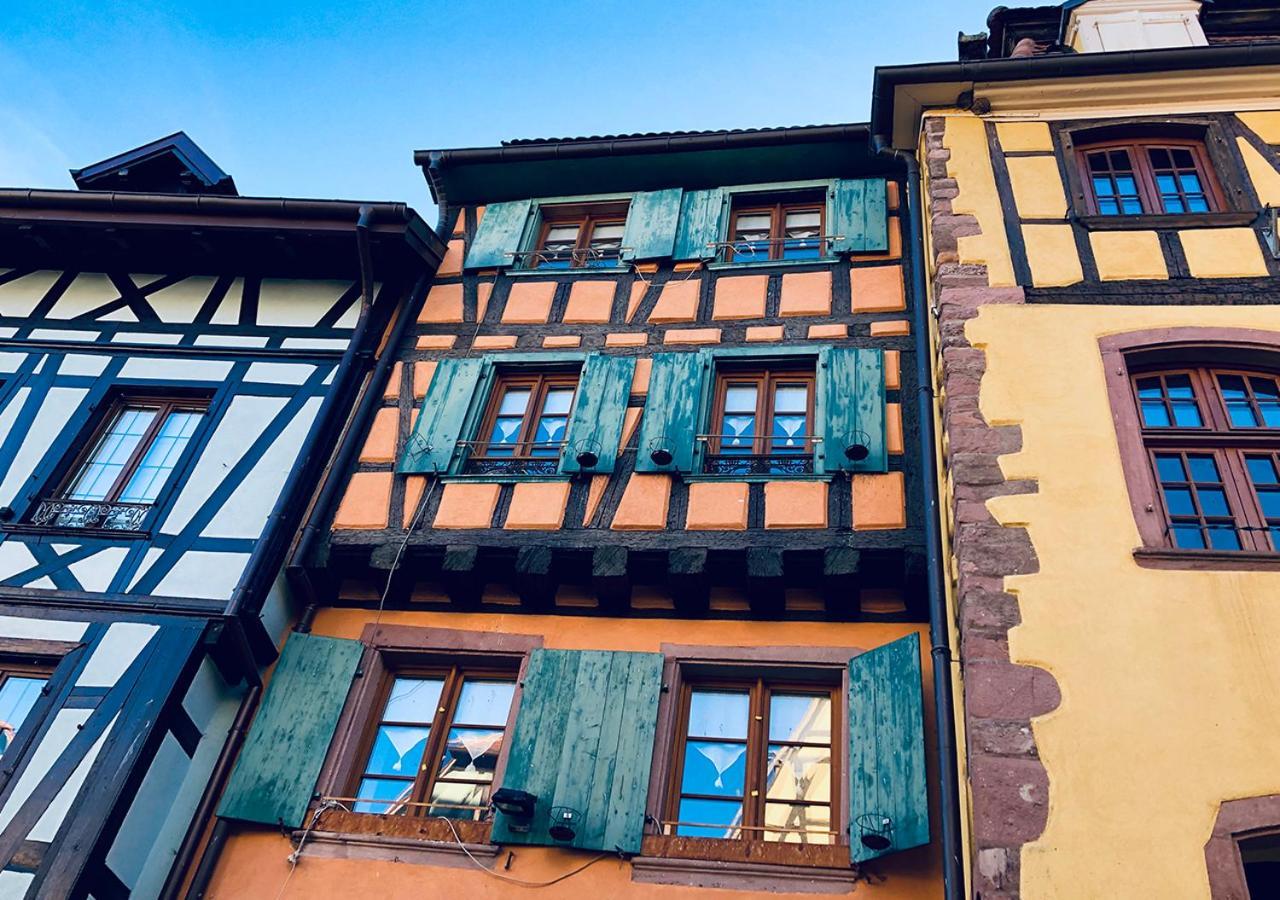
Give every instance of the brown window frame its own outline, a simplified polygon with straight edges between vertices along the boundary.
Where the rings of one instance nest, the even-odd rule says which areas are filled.
[[[1209,207],[1208,214],[1222,213],[1230,210],[1206,145],[1203,140],[1172,135],[1148,137],[1134,137],[1077,144],[1074,149],[1076,166],[1086,204],[1087,215],[1114,218],[1139,215],[1146,216],[1186,216],[1205,215],[1205,212],[1165,212],[1148,151],[1154,149],[1183,149],[1190,150]],[[1093,153],[1123,150],[1127,152],[1137,186],[1142,212],[1105,214],[1100,212],[1087,156]]]
[[[1154,490],[1154,502],[1164,522],[1164,546],[1183,552],[1197,552],[1200,548],[1177,547],[1173,530],[1175,517],[1169,508],[1156,460],[1156,454],[1182,454],[1184,467],[1186,454],[1211,455],[1215,461],[1230,511],[1230,517],[1204,517],[1195,488],[1191,489],[1192,501],[1201,524],[1227,524],[1228,519],[1235,529],[1240,549],[1212,548],[1206,537],[1204,550],[1221,553],[1252,552],[1270,554],[1280,553],[1272,538],[1269,525],[1248,470],[1247,458],[1267,454],[1280,467],[1280,428],[1233,426],[1219,379],[1222,375],[1243,377],[1255,415],[1262,420],[1248,378],[1268,378],[1280,386],[1280,373],[1261,368],[1243,368],[1213,364],[1183,366],[1138,366],[1130,369],[1128,383],[1143,447]],[[1138,382],[1158,376],[1163,380],[1172,375],[1188,377],[1201,421],[1200,426],[1147,426],[1141,405]],[[1176,516],[1188,525],[1192,524],[1186,516]]]
[[[774,261],[784,259],[786,219],[788,213],[815,211],[819,213],[819,235],[825,237],[827,221],[826,200],[822,194],[817,194],[810,199],[800,200],[783,197],[774,199],[748,195],[735,198],[731,206],[728,239],[730,245],[726,249],[725,258],[727,262],[742,262],[763,261],[757,253],[743,253],[740,260],[734,248],[737,242],[738,222],[743,215],[769,214],[771,218],[769,237],[770,242],[767,260]],[[828,256],[828,241],[819,238],[817,260]]]
[[[589,252],[594,231],[602,225],[625,225],[630,205],[626,201],[583,204],[549,205],[540,208],[541,215],[535,251],[528,268],[537,268],[549,262],[542,257],[550,231],[554,227],[576,224],[579,228],[577,240],[570,256],[570,269],[591,268]]]
[[[76,502],[112,504],[119,502],[119,497],[136,471],[170,414],[176,411],[199,411],[203,417],[208,415],[211,399],[207,397],[126,393],[115,399],[95,425],[87,441],[77,453],[59,481],[56,489],[46,495],[48,499]],[[159,411],[104,498],[100,500],[75,500],[69,496],[69,492],[91,458],[109,429],[123,411],[132,407],[155,408]],[[128,505],[154,506],[154,501],[146,504],[130,501]]]
[[[78,646],[76,644],[57,642],[58,649],[50,652],[42,651],[30,652],[0,653],[0,688],[12,677],[43,678],[47,687],[63,655]],[[6,754],[15,746],[17,737],[23,727],[31,725],[41,713],[40,703],[38,700],[29,712],[26,720],[20,726],[14,727],[1,753]],[[12,765],[14,761],[10,759],[7,764]],[[38,642],[44,644],[50,642]]]
[[[558,463],[563,451],[562,445],[554,456],[535,456],[532,451],[538,445],[533,440],[542,417],[542,410],[548,391],[558,388],[573,387],[575,401],[581,379],[578,371],[527,370],[498,374],[493,383],[468,461],[492,462],[529,461],[550,461]],[[517,442],[512,446],[511,455],[492,456],[489,451],[493,445],[489,440],[497,419],[503,397],[513,387],[529,387],[530,401],[525,410]],[[570,414],[574,405],[571,400]]]
[[[840,827],[845,766],[841,737],[844,733],[843,710],[844,685],[827,679],[831,673],[815,669],[820,680],[808,681],[779,676],[760,675],[753,679],[695,675],[682,678],[675,712],[666,789],[662,803],[661,834],[668,835],[668,828],[678,828],[680,800],[687,795],[681,791],[691,698],[694,691],[748,690],[750,694],[742,820],[737,838],[703,838],[696,836],[680,836],[684,840],[730,840],[790,844],[795,842],[768,840],[765,835],[773,832],[764,823],[768,800],[766,783],[769,745],[791,743],[806,746],[829,746],[831,755],[830,799],[827,803],[811,801],[784,801],[793,805],[828,806],[830,823],[830,844],[798,842],[800,846],[847,846],[847,837]],[[769,698],[773,692],[795,694],[826,695],[830,696],[832,716],[829,745],[806,742],[770,741],[769,736]],[[729,743],[744,743],[739,740],[725,740]]]
[[[815,366],[797,362],[790,362],[778,365],[718,367],[715,380],[711,416],[708,423],[707,454],[710,462],[715,459],[767,459],[776,456],[811,460],[815,447],[815,440],[813,436],[817,380]],[[794,453],[773,453],[771,445],[774,440],[773,423],[775,412],[775,390],[779,383],[803,383],[807,392],[806,416],[807,422],[804,449]],[[727,454],[723,452],[725,407],[729,387],[752,383],[756,389],[756,434],[749,454]]]
[[[458,808],[448,804],[431,802],[430,798],[439,778],[440,763],[446,750],[449,729],[470,724],[454,722],[454,716],[464,682],[500,681],[518,687],[520,660],[512,660],[509,666],[477,662],[458,662],[452,665],[416,665],[411,662],[387,667],[366,710],[368,714],[357,739],[356,750],[345,785],[349,800],[358,799],[360,786],[380,727],[389,721],[381,718],[395,681],[400,678],[443,678],[444,683],[420,767],[414,777],[412,790],[404,813],[380,812],[371,815],[391,815],[417,818],[438,815],[433,810],[441,808]],[[513,701],[502,729],[503,741],[499,748],[494,780],[489,781],[460,779],[448,779],[454,783],[489,784],[489,794],[500,785],[498,780],[507,748],[507,739],[513,726],[516,701],[513,690]],[[476,811],[469,821],[488,822],[491,815],[488,804]]]

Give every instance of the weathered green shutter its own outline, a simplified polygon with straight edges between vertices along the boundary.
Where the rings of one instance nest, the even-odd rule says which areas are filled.
[[[821,471],[830,472],[838,470],[868,472],[886,472],[887,466],[883,353],[880,349],[825,348],[820,357],[819,389],[822,393],[823,439],[819,447]],[[861,444],[869,449],[866,458],[857,461],[849,459],[844,450],[854,444]]]
[[[527,791],[538,798],[528,832],[512,831],[507,815],[496,814],[491,841],[506,844],[558,845],[548,834],[551,809],[566,807],[576,811],[575,839],[561,846],[632,854],[640,852],[664,658],[656,653],[538,650],[530,654],[502,786]]]
[[[414,429],[403,451],[399,468],[400,473],[446,473],[459,449],[457,445],[483,369],[483,360],[479,358],[441,359],[437,365]]]
[[[597,465],[585,470],[594,473],[612,473],[617,457],[635,365],[635,358],[595,353],[588,356],[582,370],[573,410],[566,432],[567,445],[561,459],[560,470],[563,474],[584,471],[576,457],[584,451],[594,452],[598,459]]]
[[[704,377],[709,358],[703,353],[661,353],[654,356],[644,412],[641,421],[635,470],[639,472],[692,472],[699,456],[696,439],[701,412]],[[659,465],[650,456],[656,449],[665,449],[673,455],[671,464]]]
[[[886,181],[882,179],[856,179],[852,180],[837,180],[833,186],[830,199],[830,224],[827,232],[840,238],[832,242],[834,252],[882,252],[888,250]]]
[[[289,636],[217,812],[222,817],[294,828],[301,827],[364,647],[357,641],[294,633]]]
[[[529,216],[532,200],[525,199],[516,201],[493,203],[487,206],[468,250],[464,266],[469,269],[511,266],[515,258],[508,254],[521,249],[519,245]]]
[[[724,197],[722,188],[685,192],[681,204],[680,217],[675,244],[675,260],[713,259],[718,251],[707,244],[723,240],[721,225]]]
[[[852,862],[857,863],[929,843],[928,797],[926,784],[920,644],[919,634],[913,634],[855,657],[849,662],[849,696],[850,846]],[[868,829],[888,833],[890,846],[877,850],[866,846],[861,839]]]
[[[657,191],[636,193],[630,203],[622,243],[625,249],[623,255],[627,259],[652,259],[672,256],[680,214],[683,191],[677,188]]]

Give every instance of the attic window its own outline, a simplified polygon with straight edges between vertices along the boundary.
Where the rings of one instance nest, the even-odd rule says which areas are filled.
[[[541,224],[536,255],[529,262],[530,267],[553,269],[608,267],[618,265],[627,213],[628,203],[574,204],[543,207]]]
[[[1203,142],[1189,139],[1153,137],[1133,140],[1089,144],[1077,146],[1077,156],[1090,214],[1108,216],[1204,214],[1223,211],[1224,203]]]

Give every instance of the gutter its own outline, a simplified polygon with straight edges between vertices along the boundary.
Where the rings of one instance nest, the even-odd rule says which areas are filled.
[[[947,900],[963,900],[965,883],[960,840],[960,809],[951,654],[942,552],[936,429],[929,332],[927,289],[923,257],[924,250],[923,217],[920,205],[921,179],[918,161],[910,152],[893,149],[884,134],[871,137],[873,151],[897,159],[906,169],[907,181],[903,209],[908,215],[907,232],[912,238],[904,242],[910,249],[910,275],[913,300],[912,327],[918,395],[916,403],[922,476],[930,649],[935,708],[935,725],[939,775],[944,891]]]
[[[1280,42],[1262,41],[1235,45],[1191,47],[1081,54],[1058,54],[1035,57],[925,64],[875,68],[873,83],[871,129],[874,141],[893,132],[893,109],[897,87],[914,84],[1028,81],[1108,75],[1280,65]]]
[[[350,201],[279,198],[255,198],[202,194],[165,194],[95,191],[0,188],[0,208],[61,210],[91,212],[170,214],[234,218],[257,217],[288,220],[327,219],[348,223],[367,206],[380,221],[401,224],[410,222],[417,215],[407,204],[396,202],[363,203]]]

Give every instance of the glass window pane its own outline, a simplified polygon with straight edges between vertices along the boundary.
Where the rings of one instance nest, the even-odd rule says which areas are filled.
[[[1172,174],[1162,174],[1156,176],[1156,180],[1159,191],[1163,194],[1168,194],[1177,195],[1177,184],[1175,178]]]
[[[541,445],[557,444],[563,440],[568,419],[564,417],[544,417],[539,420],[539,425],[534,437],[534,442]],[[536,452],[555,452],[556,447],[534,447]]]
[[[1210,539],[1210,544],[1213,549],[1224,550],[1240,550],[1241,546],[1237,532],[1233,526],[1218,525],[1216,526],[1209,526],[1208,530]]]
[[[1163,397],[1164,393],[1159,377],[1138,378],[1137,382],[1138,394],[1140,399],[1148,400],[1159,399]]]
[[[127,408],[120,411],[98,443],[68,493],[69,498],[80,500],[99,500],[104,499],[158,413],[158,410],[145,408]]]
[[[1183,400],[1192,399],[1194,395],[1190,377],[1184,374],[1166,375],[1165,384],[1169,398]],[[1159,381],[1159,379],[1144,379],[1139,382],[1140,386],[1145,381]]]
[[[151,445],[145,452],[138,467],[128,481],[120,496],[121,502],[150,503],[154,501],[183,453],[203,416],[201,412],[187,411],[174,411],[167,416]]]
[[[569,411],[575,391],[575,388],[568,387],[564,388],[555,388],[548,390],[545,398],[542,413],[546,415],[566,415]]]
[[[831,795],[831,752],[829,747],[802,747],[771,745],[769,749],[766,796],[770,800],[800,800],[829,802]]]
[[[1149,150],[1149,158],[1153,166],[1158,169],[1167,169],[1171,167],[1170,159],[1168,150],[1161,148],[1153,148]]]
[[[1259,502],[1263,512],[1264,517],[1270,520],[1280,519],[1280,492],[1273,490],[1262,490],[1258,492]]]
[[[719,796],[743,796],[745,789],[747,746],[743,743],[727,743],[691,740],[686,743],[680,793]]]
[[[356,796],[360,798],[353,806],[353,811],[360,813],[387,814],[408,812],[408,808],[400,805],[401,801],[406,801],[411,797],[412,781],[405,781],[367,778],[362,780]]]
[[[1171,424],[1167,409],[1162,401],[1145,401],[1141,403],[1143,419],[1143,424],[1148,427],[1167,427]]]
[[[1128,215],[1137,215],[1143,212],[1140,201],[1136,199],[1125,199],[1123,202],[1122,211]]]
[[[1178,185],[1185,194],[1192,195],[1203,195],[1203,190],[1200,180],[1197,174],[1193,173],[1183,173],[1178,176]]]
[[[1162,201],[1164,212],[1172,214],[1178,214],[1186,212],[1183,201],[1178,196],[1163,196]]]
[[[1100,199],[1106,197],[1112,197],[1117,193],[1112,179],[1108,176],[1094,176],[1093,179],[1094,192]]]
[[[485,817],[488,803],[489,784],[471,784],[463,782],[439,781],[433,787],[431,794],[431,805],[427,814],[458,819],[480,819]]]
[[[726,390],[725,407],[726,412],[746,412],[751,413],[755,411],[757,398],[757,388],[753,385],[729,385]]]
[[[513,444],[517,442],[523,422],[523,418],[511,417],[503,417],[496,420],[490,438],[490,444]],[[491,454],[495,452],[492,446],[488,449]]]
[[[1125,196],[1136,196],[1138,192],[1135,179],[1130,175],[1119,175],[1116,179],[1116,183],[1119,193]]]
[[[808,405],[808,390],[806,385],[779,385],[775,388],[774,403],[775,412],[784,413],[803,413],[807,411]]]
[[[506,726],[514,693],[514,683],[497,681],[465,681],[453,717],[453,722],[468,725]]]
[[[786,226],[789,228],[797,228],[804,227],[816,229],[821,225],[821,212],[817,210],[804,210],[802,211],[794,211],[786,213]]]
[[[828,834],[831,830],[830,806],[796,806],[780,803],[767,803],[765,811],[765,823],[773,828],[786,829],[782,831],[765,831],[761,836],[764,840],[787,843],[834,844],[834,835]]]
[[[1195,516],[1196,514],[1190,490],[1178,488],[1164,488],[1164,494],[1167,508],[1170,515],[1175,516]]]
[[[1130,170],[1131,168],[1127,151],[1123,150],[1111,150],[1108,155],[1111,168],[1120,171]]]
[[[530,390],[526,387],[516,389],[508,389],[503,396],[498,409],[499,415],[523,415],[527,408],[530,396]]]
[[[1188,212],[1206,212],[1210,211],[1206,198],[1202,195],[1190,195],[1187,199]]]
[[[723,423],[721,447],[723,452],[728,452],[734,449],[751,448],[755,430],[754,426],[755,420],[753,416],[725,415]]]
[[[736,221],[736,228],[739,235],[749,232],[762,232],[767,234],[771,227],[771,215],[766,213],[739,214]]]
[[[1271,457],[1250,456],[1246,458],[1247,467],[1251,480],[1255,485],[1259,485],[1280,483]]]
[[[1208,517],[1229,516],[1230,512],[1224,491],[1217,489],[1199,489],[1198,494],[1203,514]]]
[[[742,807],[741,802],[684,798],[680,802],[678,816],[679,822],[692,824],[676,826],[675,833],[681,836],[728,839],[740,838],[741,833],[738,827],[742,821]]]
[[[624,231],[624,223],[601,223],[594,226],[592,233],[592,241],[617,241],[621,239]]]
[[[568,224],[566,225],[553,225],[548,229],[546,241],[547,245],[556,244],[571,244],[576,243],[577,238],[580,228],[579,224]]]
[[[1193,154],[1189,149],[1183,148],[1174,148],[1172,152],[1173,165],[1179,168],[1194,168],[1195,164]]]
[[[1216,461],[1212,455],[1188,454],[1187,459],[1193,481],[1200,483],[1213,483],[1220,482]]]
[[[16,676],[6,679],[0,687],[0,755],[7,749],[36,702],[47,679],[36,677],[22,677]]]
[[[775,741],[822,743],[831,744],[831,701],[829,695],[802,695],[773,693],[770,698],[769,719],[769,739]]]
[[[1172,401],[1175,424],[1180,427],[1198,427],[1203,424],[1198,409],[1193,401]]]
[[[1175,454],[1155,454],[1159,479],[1163,482],[1181,482],[1186,480],[1181,458]]]
[[[464,729],[454,728],[449,731],[446,745],[440,761],[438,773],[439,777],[449,779],[483,780],[488,781],[492,780],[502,745],[503,731],[495,729]]]
[[[379,727],[364,772],[373,775],[390,775],[414,777],[421,763],[430,731],[428,727],[414,726],[384,726]]]
[[[1225,399],[1229,400],[1236,400],[1245,399],[1247,395],[1244,378],[1240,376],[1232,375],[1219,375],[1218,378],[1219,385]]]
[[[1260,401],[1267,400],[1276,401],[1280,401],[1280,389],[1277,388],[1277,383],[1272,379],[1268,378],[1250,377],[1249,382],[1250,386],[1256,398]]]
[[[776,415],[774,419],[773,435],[775,439],[772,443],[775,452],[793,450],[800,451],[804,450],[807,442],[806,436],[806,416]]]
[[[687,734],[694,737],[710,737],[736,739],[746,739],[749,711],[749,696],[747,692],[707,691],[693,691],[691,698]]]
[[[1091,153],[1087,155],[1088,163],[1091,171],[1096,172],[1104,172],[1108,170],[1107,155],[1104,153]]]
[[[1179,548],[1190,549],[1201,549],[1205,547],[1203,536],[1198,525],[1174,524],[1171,529],[1175,546]]]
[[[443,679],[397,678],[393,684],[381,721],[403,722],[428,724],[433,721],[438,708],[443,685]]]

